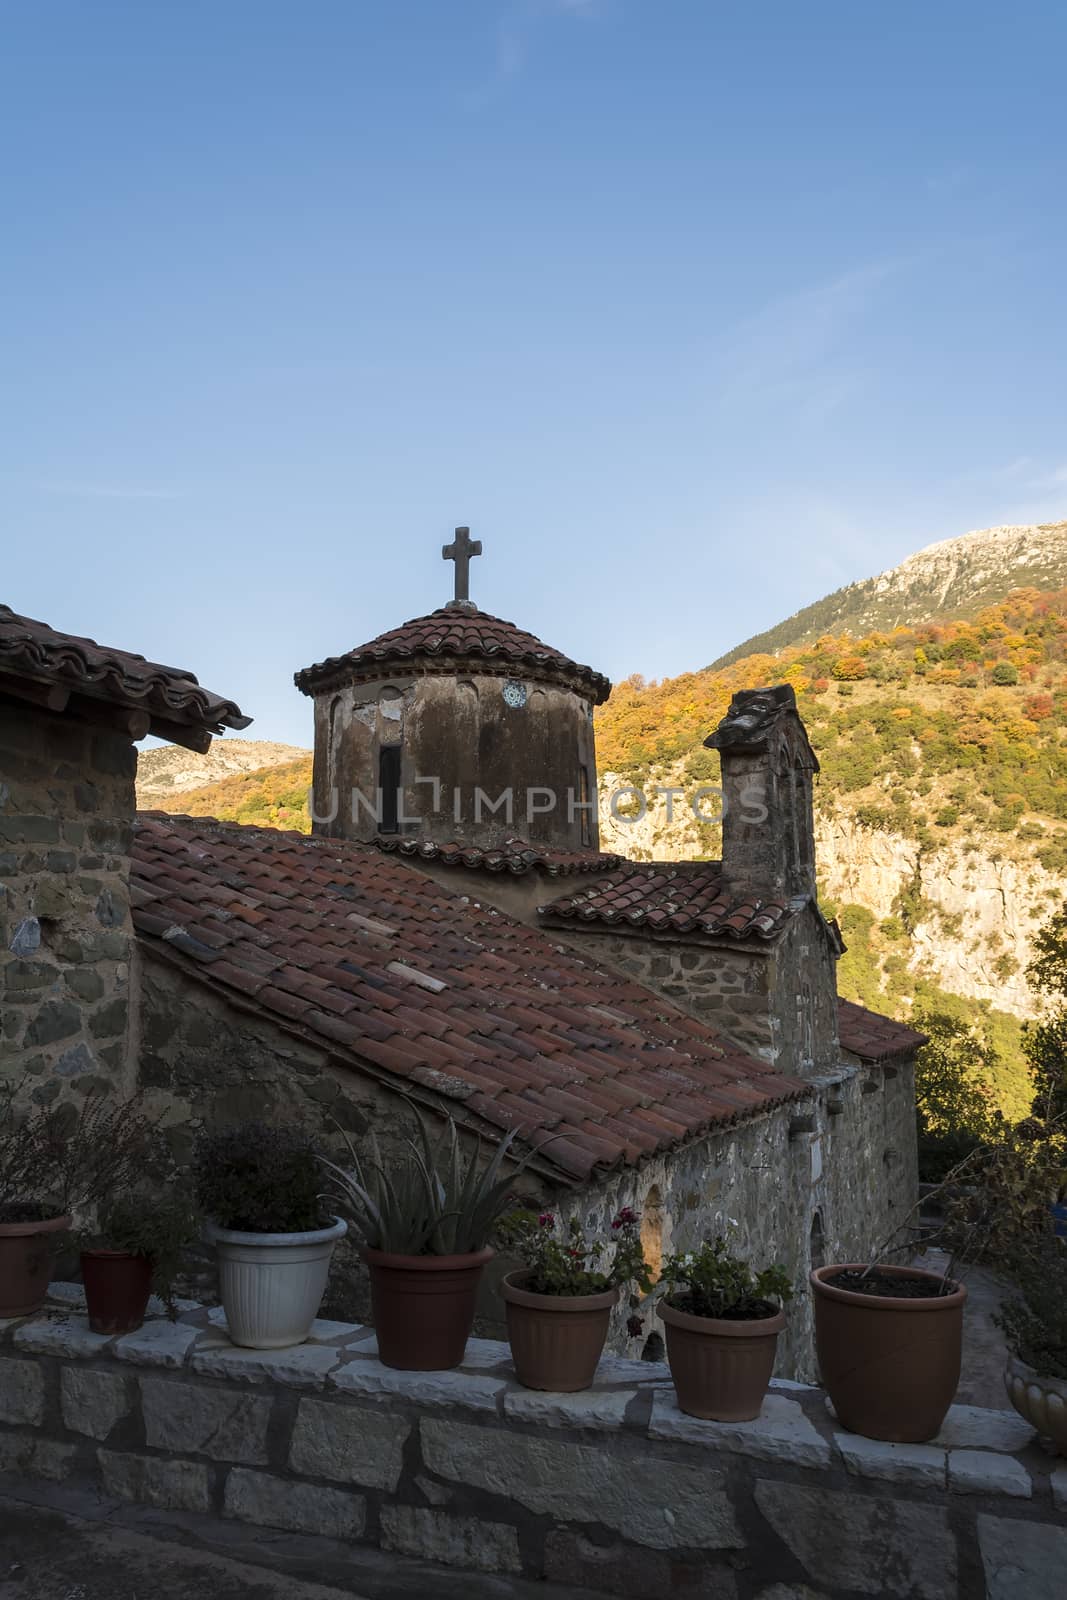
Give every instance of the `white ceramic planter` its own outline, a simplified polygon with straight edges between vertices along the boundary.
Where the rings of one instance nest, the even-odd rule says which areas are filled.
[[[1017,1357],[1009,1355],[1005,1373],[1005,1385],[1009,1399],[1019,1414],[1037,1430],[1040,1435],[1054,1441],[1061,1455],[1067,1454],[1067,1380],[1043,1376]]]
[[[347,1233],[347,1222],[335,1218],[329,1228],[299,1233],[263,1234],[225,1230],[209,1222],[208,1239],[216,1246],[221,1297],[231,1339],[238,1345],[259,1349],[279,1349],[305,1341],[323,1298],[334,1244]]]

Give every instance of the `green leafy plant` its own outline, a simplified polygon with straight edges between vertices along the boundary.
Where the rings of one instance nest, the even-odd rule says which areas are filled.
[[[625,1206],[612,1220],[607,1234],[587,1238],[577,1218],[564,1225],[554,1212],[519,1209],[504,1216],[497,1231],[502,1247],[521,1258],[529,1270],[521,1286],[533,1293],[556,1296],[590,1296],[630,1282],[646,1294],[652,1287],[651,1274],[642,1249],[639,1214]]]
[[[338,1209],[349,1216],[369,1247],[403,1255],[467,1254],[485,1247],[510,1199],[513,1182],[529,1158],[516,1162],[504,1172],[516,1131],[510,1131],[483,1165],[481,1142],[468,1157],[463,1154],[456,1124],[450,1116],[434,1141],[420,1116],[417,1120],[417,1134],[385,1161],[373,1133],[366,1138],[366,1152],[361,1158],[346,1131],[342,1130],[351,1164],[348,1169],[326,1159],[322,1160],[332,1182],[331,1196]]]
[[[78,1108],[71,1101],[45,1107],[23,1101],[24,1083],[10,1082],[0,1087],[0,1222],[39,1221],[67,1214],[81,1216],[111,1196],[129,1188],[141,1176],[154,1139],[154,1126],[135,1100],[122,1101],[101,1092],[87,1095]]]
[[[793,1296],[793,1288],[783,1267],[774,1264],[755,1273],[746,1261],[731,1251],[727,1239],[720,1235],[713,1240],[704,1240],[696,1250],[667,1257],[662,1264],[660,1283],[665,1286],[665,1299],[674,1309],[701,1317],[731,1320],[754,1320],[772,1316]]]
[[[1067,1249],[1050,1231],[1031,1254],[1021,1257],[1014,1270],[1015,1297],[1005,1302],[994,1319],[1004,1332],[1009,1346],[1016,1356],[1044,1377],[1067,1379]]]
[[[330,1217],[322,1201],[319,1159],[310,1140],[299,1132],[252,1121],[202,1136],[197,1148],[195,1164],[197,1200],[204,1213],[225,1230],[266,1233],[288,1233],[313,1231],[329,1225]]]
[[[143,1189],[117,1197],[102,1207],[98,1228],[80,1232],[76,1241],[81,1251],[96,1249],[122,1251],[148,1258],[152,1266],[152,1290],[163,1300],[172,1319],[178,1314],[174,1299],[174,1285],[185,1253],[199,1237],[200,1218],[186,1196],[173,1192],[161,1194]]]

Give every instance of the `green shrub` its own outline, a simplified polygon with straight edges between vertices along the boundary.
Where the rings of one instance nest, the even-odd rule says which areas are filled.
[[[243,1232],[282,1233],[313,1231],[328,1225],[330,1218],[319,1194],[322,1178],[318,1159],[310,1140],[296,1131],[274,1127],[261,1122],[251,1122],[201,1136],[196,1153],[196,1191],[201,1210],[221,1228]]]

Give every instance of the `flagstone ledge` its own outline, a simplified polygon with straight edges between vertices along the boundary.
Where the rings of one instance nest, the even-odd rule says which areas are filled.
[[[666,1365],[605,1357],[589,1390],[569,1395],[532,1391],[516,1383],[507,1344],[472,1338],[460,1369],[435,1373],[397,1371],[381,1363],[373,1329],[320,1318],[306,1343],[280,1352],[244,1349],[230,1341],[223,1313],[184,1302],[172,1322],[157,1308],[138,1332],[113,1338],[91,1333],[75,1286],[60,1285],[40,1314],[0,1324],[0,1475],[86,1481],[105,1494],[159,1507],[224,1516],[255,1526],[364,1542],[473,1570],[553,1579],[621,1596],[679,1591],[701,1600],[764,1600],[767,1595],[868,1593],[872,1575],[889,1586],[876,1592],[932,1600],[1000,1599],[1009,1557],[1029,1600],[1062,1600],[1061,1573],[1067,1566],[1067,1472],[1015,1412],[953,1406],[937,1439],[916,1446],[869,1440],[843,1430],[821,1389],[784,1380],[772,1383],[758,1419],[729,1425],[693,1418],[680,1410]]]

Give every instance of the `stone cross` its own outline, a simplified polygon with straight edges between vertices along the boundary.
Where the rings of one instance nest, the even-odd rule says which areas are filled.
[[[450,604],[454,606],[469,606],[469,565],[472,558],[482,553],[482,545],[480,540],[470,541],[468,527],[456,527],[454,542],[442,547],[442,559],[455,561],[455,592],[454,599]]]

